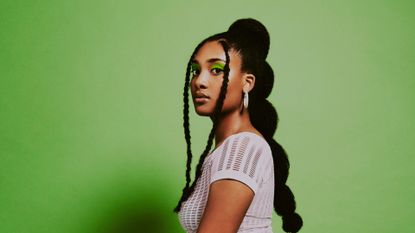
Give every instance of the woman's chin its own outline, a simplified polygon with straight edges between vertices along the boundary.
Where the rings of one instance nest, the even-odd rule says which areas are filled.
[[[206,109],[201,108],[196,106],[195,109],[196,114],[200,116],[209,116],[213,113],[212,112]]]
[[[211,112],[196,111],[196,114],[200,116],[210,116],[211,114]]]

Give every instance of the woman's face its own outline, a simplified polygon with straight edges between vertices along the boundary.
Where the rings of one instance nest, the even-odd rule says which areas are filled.
[[[218,41],[213,41],[209,42],[206,42],[199,50],[195,56],[191,66],[191,79],[190,84],[192,97],[196,113],[202,116],[212,116],[216,103],[218,99],[224,76],[224,71],[226,56],[222,46]],[[226,96],[221,113],[226,113],[235,111],[239,111],[242,107],[243,89],[244,84],[246,83],[244,77],[245,73],[241,72],[241,56],[230,49],[229,54],[230,59],[229,70],[230,68],[229,79]]]

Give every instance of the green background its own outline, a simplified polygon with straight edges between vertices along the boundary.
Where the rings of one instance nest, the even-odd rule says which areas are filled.
[[[182,125],[182,92],[186,62],[197,43],[206,37],[225,30],[238,18],[252,17],[261,21],[270,31],[271,45],[268,59],[276,75],[276,84],[269,99],[277,108],[281,120],[275,137],[285,148],[290,156],[291,168],[288,183],[296,195],[297,207],[305,222],[302,232],[342,232],[414,233],[415,201],[414,175],[415,130],[414,119],[415,61],[415,4],[410,1],[306,1],[109,1],[25,1],[1,0],[0,5],[0,233],[49,232],[53,233],[114,232],[183,232],[172,209],[176,204],[184,184],[185,148]],[[196,116],[191,107],[192,149],[197,157],[202,152],[211,126],[209,119]],[[273,215],[273,232],[282,232],[280,217]]]

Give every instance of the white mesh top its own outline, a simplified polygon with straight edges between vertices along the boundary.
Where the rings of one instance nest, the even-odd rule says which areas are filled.
[[[252,189],[255,194],[250,206],[240,226],[238,232],[263,233],[272,233],[272,219],[274,191],[274,178],[272,152],[267,142],[260,136],[254,133],[248,132],[242,132],[232,135],[227,138],[212,152],[205,159],[202,168],[202,172],[201,176],[197,182],[194,191],[187,201],[182,203],[181,210],[179,214],[180,223],[187,233],[194,233],[196,232],[208,198],[210,184],[215,181],[222,179],[231,179],[240,181]]]

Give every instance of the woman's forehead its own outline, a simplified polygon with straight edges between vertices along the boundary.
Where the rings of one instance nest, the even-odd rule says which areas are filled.
[[[209,41],[211,42],[206,42],[198,51],[195,55],[194,59],[193,60],[198,63],[200,64],[205,63],[210,63],[218,61],[225,63],[226,59],[226,56],[224,50],[222,46],[219,42],[215,41]],[[229,54],[231,63],[237,63],[240,58],[236,54],[233,50],[231,50],[227,53]]]

